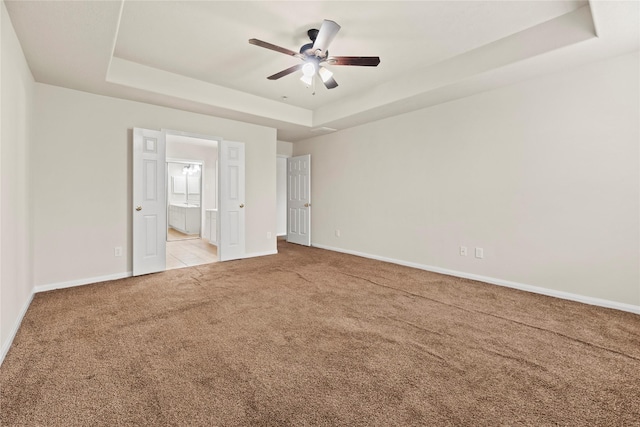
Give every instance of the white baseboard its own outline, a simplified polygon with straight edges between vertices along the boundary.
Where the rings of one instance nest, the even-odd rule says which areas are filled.
[[[107,281],[120,279],[130,277],[132,276],[132,272],[126,272],[109,275],[99,276],[90,278],[86,278],[69,281],[43,285],[35,286],[34,289],[34,293],[44,292],[52,290],[59,289],[68,288]]]
[[[277,249],[273,249],[275,250],[260,252],[255,252],[246,254],[241,258],[243,259],[257,257],[265,256],[270,255],[274,255],[278,253]]]
[[[640,314],[640,305],[634,305],[603,299],[535,286],[484,276],[437,267],[384,257],[320,244],[312,244],[313,247],[344,253],[405,266],[452,276],[474,280],[496,285],[507,287],[530,292],[602,307],[610,308],[633,313]]]
[[[124,272],[115,274],[81,279],[36,286],[34,289],[34,293],[44,292],[53,290],[73,287],[96,283],[120,279],[130,277],[132,277],[132,272]],[[245,254],[242,259],[278,254],[277,250],[271,250],[273,251],[257,252]]]
[[[0,365],[2,364],[12,344],[19,329],[23,319],[34,297],[33,291],[30,296],[22,308],[14,325],[9,335],[6,340],[2,343],[2,347],[0,351]]]

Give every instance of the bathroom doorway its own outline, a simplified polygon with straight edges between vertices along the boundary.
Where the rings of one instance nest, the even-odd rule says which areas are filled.
[[[133,163],[132,167],[133,221],[132,233],[133,247],[133,275],[137,276],[180,267],[204,264],[212,262],[246,258],[245,235],[245,147],[244,142],[230,141],[219,138],[163,129],[159,131],[140,128],[133,128]],[[188,164],[201,163],[200,206],[200,234],[198,238],[172,241],[167,241],[168,229],[168,195],[169,178],[167,172],[167,160]],[[214,259],[203,259],[196,253],[187,254],[190,262],[177,266],[170,261],[173,246],[197,242],[214,252]],[[195,249],[195,245],[187,250],[179,252],[188,252]],[[207,155],[200,150],[209,150]]]
[[[167,222],[166,269],[171,269],[204,264],[218,261],[218,227],[217,222],[218,188],[218,140],[175,131],[166,131]]]

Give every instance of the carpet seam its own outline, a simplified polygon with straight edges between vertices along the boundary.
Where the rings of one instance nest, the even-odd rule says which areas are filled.
[[[338,272],[341,274],[366,281],[374,285],[398,291],[417,297],[462,310],[463,311],[481,314],[507,321],[542,331],[548,332],[562,337],[582,344],[586,346],[592,346],[636,361],[640,361],[640,358],[612,349],[572,337],[559,332],[529,324],[513,319],[507,318],[490,313],[473,309],[470,309],[447,303],[402,289],[379,283],[364,277],[350,274],[343,272]]]

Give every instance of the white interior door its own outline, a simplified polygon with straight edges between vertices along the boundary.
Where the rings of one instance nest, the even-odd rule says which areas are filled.
[[[243,258],[245,254],[245,150],[244,143],[228,141],[221,141],[219,148],[219,174],[220,206],[218,223],[220,227],[218,253],[219,260],[223,261]]]
[[[133,133],[133,275],[136,276],[166,270],[166,230],[167,226],[166,209],[166,199],[167,195],[165,177],[166,154],[165,149],[165,132],[134,128]]]
[[[310,160],[310,155],[293,157],[288,159],[287,176],[287,213],[288,211],[287,219],[288,223],[287,228],[287,241],[293,243],[309,246],[311,245],[310,232],[311,213]]]

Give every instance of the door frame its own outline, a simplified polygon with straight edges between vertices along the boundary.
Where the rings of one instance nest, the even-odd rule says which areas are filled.
[[[179,131],[171,129],[161,128],[159,131],[150,129],[148,130],[161,134],[165,140],[170,136],[182,136],[202,140],[215,141],[217,145],[218,157],[220,156],[220,146],[225,142],[232,142],[221,137],[209,135],[205,135],[192,132],[183,131]],[[217,172],[216,189],[216,206],[219,213],[221,208],[220,169],[220,158],[216,163]],[[218,237],[218,259],[222,261],[223,257],[222,252],[223,240],[221,226],[223,220],[217,220],[216,233]],[[165,185],[164,192],[164,197],[168,196],[168,192],[166,186],[168,183],[167,158],[166,153],[166,144],[164,144],[163,156],[164,168],[163,166],[164,177],[163,184]],[[166,243],[168,222],[166,218],[168,202],[165,201],[165,210],[164,226],[162,236],[158,235],[158,237],[162,237],[162,241]],[[166,257],[166,245],[165,246],[164,256]],[[244,258],[245,253],[239,258]],[[133,235],[131,239],[136,239]],[[138,128],[142,130],[147,128]],[[201,181],[201,190],[202,188],[202,179]],[[203,204],[200,205],[202,209]],[[202,226],[201,231],[202,234]]]
[[[214,141],[216,142],[216,148],[219,158],[220,149],[220,145],[224,138],[218,136],[208,135],[185,131],[181,131],[173,129],[161,128],[161,131],[165,133],[165,141],[167,136],[180,136],[203,140]],[[219,177],[216,177],[216,208],[219,209],[220,203],[220,190]],[[204,206],[201,200],[201,231],[200,235],[202,238],[205,217]],[[218,220],[216,228],[216,235],[220,237],[220,223]],[[220,260],[220,245],[217,246],[218,254],[218,260]],[[216,160],[216,174],[219,174],[217,169],[219,160]],[[203,180],[201,178],[201,198],[202,196]],[[202,176],[204,176],[204,168],[202,168]],[[168,175],[166,179],[168,180]]]

